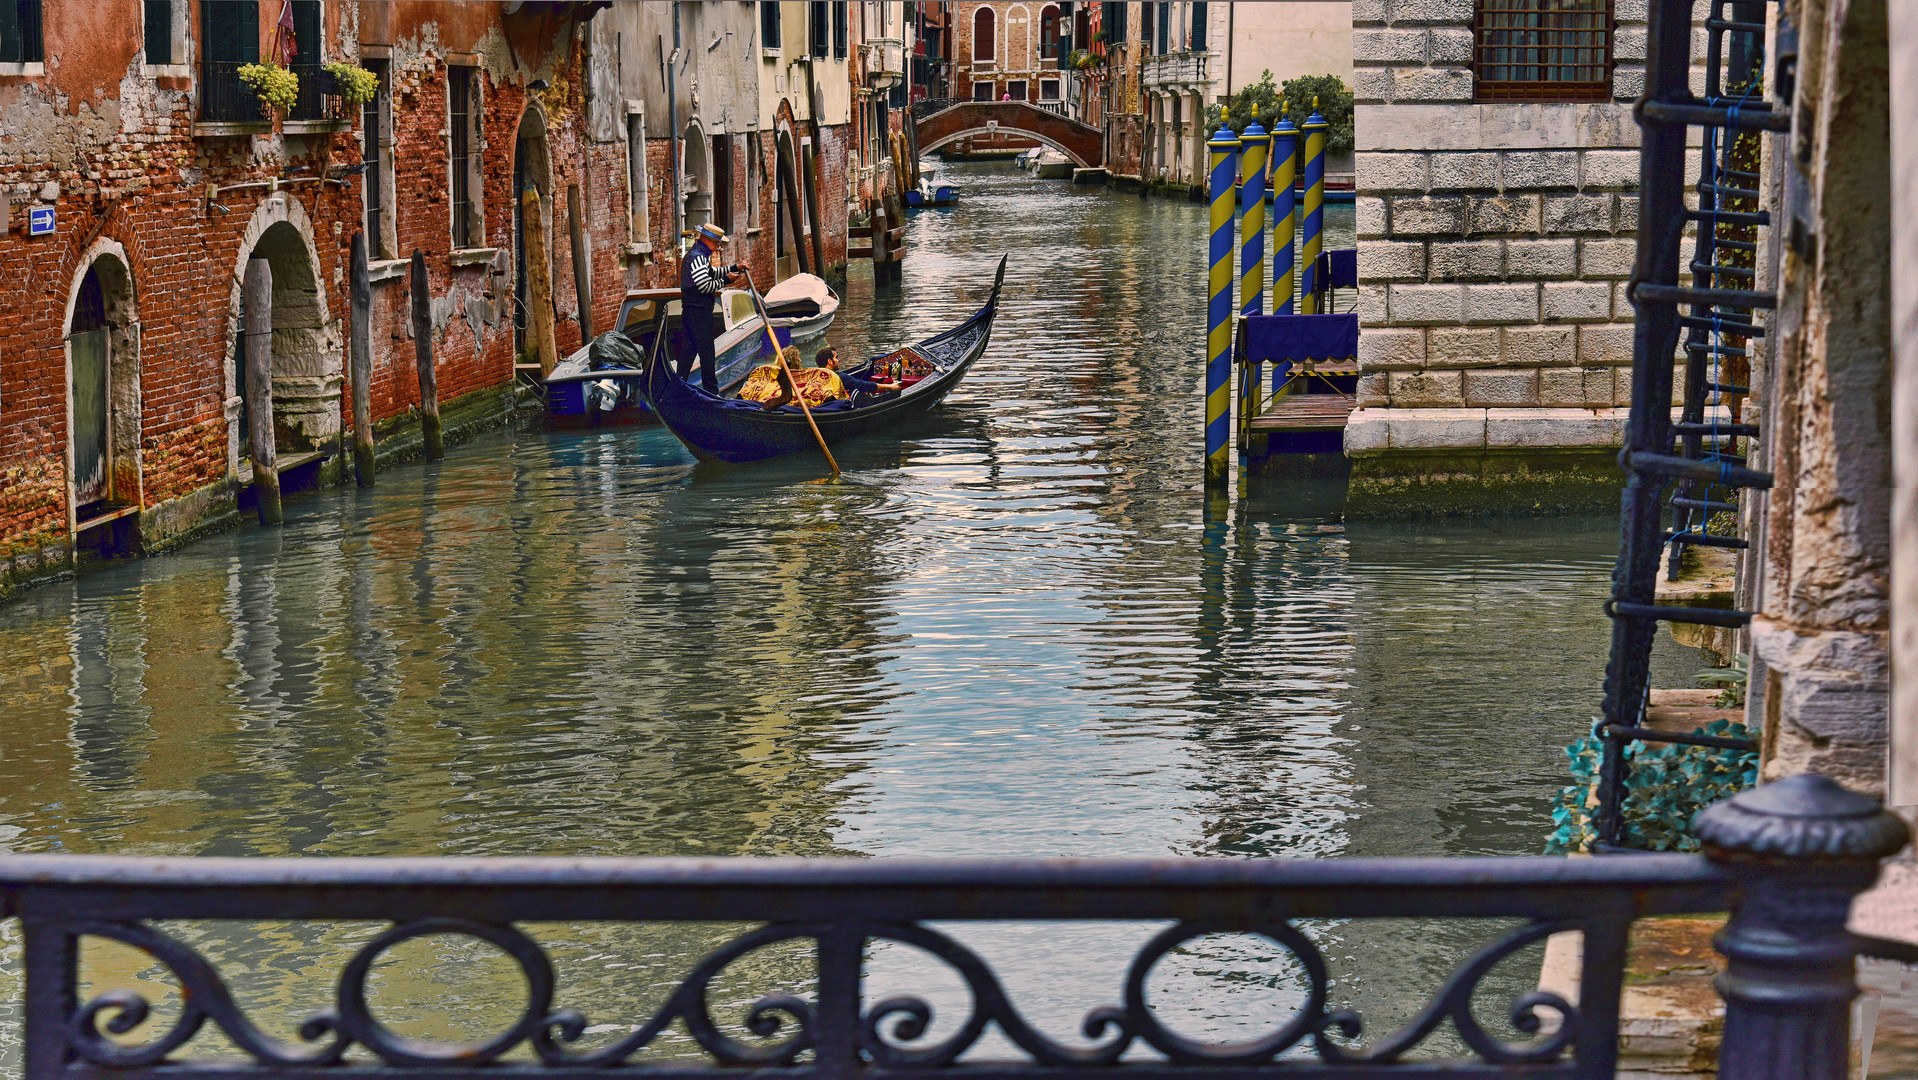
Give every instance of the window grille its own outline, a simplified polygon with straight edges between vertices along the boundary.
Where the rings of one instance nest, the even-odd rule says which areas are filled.
[[[1746,549],[1748,541],[1707,531],[1711,511],[1732,509],[1731,497],[1758,498],[1771,486],[1758,425],[1739,422],[1740,401],[1748,392],[1748,346],[1773,330],[1757,313],[1777,306],[1776,293],[1755,290],[1760,228],[1771,225],[1770,211],[1759,208],[1759,133],[1790,131],[1789,88],[1771,100],[1758,73],[1764,61],[1765,4],[1746,0],[1709,0],[1704,46],[1706,66],[1703,100],[1692,93],[1691,2],[1654,3],[1650,9],[1646,95],[1635,110],[1642,133],[1637,268],[1629,290],[1635,310],[1632,403],[1620,459],[1627,471],[1618,562],[1607,612],[1614,624],[1604,692],[1604,721],[1594,730],[1602,748],[1594,822],[1599,851],[1638,847],[1627,813],[1634,743],[1671,743],[1750,752],[1758,748],[1753,739],[1652,730],[1647,723],[1650,654],[1660,621],[1743,629],[1754,613],[1657,603],[1658,567],[1669,544]],[[1777,33],[1780,71],[1790,70],[1796,37],[1782,12]],[[1686,331],[1681,419],[1671,416],[1680,331]],[[1697,182],[1686,183],[1691,127],[1700,127]],[[1688,266],[1681,249],[1687,223],[1697,226]],[[1696,210],[1687,206],[1687,188],[1696,193]],[[1666,506],[1674,510],[1671,530],[1665,527]]]
[[[472,208],[470,176],[471,152],[470,126],[471,122],[471,92],[473,68],[456,66],[447,68],[447,86],[449,117],[449,147],[450,195],[452,222],[452,244],[457,249],[473,247]]]
[[[385,181],[389,164],[385,143],[390,137],[386,129],[385,116],[390,87],[388,61],[368,58],[360,61],[362,67],[373,73],[378,83],[378,89],[373,97],[364,103],[362,120],[364,168],[362,174],[369,256],[376,258],[392,258],[386,235]]]
[[[1579,102],[1609,100],[1612,95],[1612,0],[1478,0],[1474,26],[1475,99],[1483,101]]]
[[[145,63],[152,65],[174,64],[172,26],[173,0],[143,0]]]
[[[0,0],[0,63],[38,63],[44,60],[40,0]]]

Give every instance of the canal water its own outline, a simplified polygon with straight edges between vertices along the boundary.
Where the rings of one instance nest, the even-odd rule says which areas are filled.
[[[837,484],[811,455],[748,467],[699,467],[660,429],[500,432],[457,447],[444,462],[391,469],[372,490],[321,491],[291,500],[284,528],[238,530],[32,591],[0,611],[0,849],[196,855],[1328,856],[1529,854],[1540,850],[1569,744],[1597,714],[1616,526],[1610,519],[1342,525],[1325,489],[1267,484],[1208,524],[1201,489],[1203,206],[1032,179],[995,162],[951,167],[961,206],[914,219],[904,286],[875,294],[868,272],[854,270],[834,341],[855,353],[887,348],[954,323],[979,302],[1001,251],[1012,256],[992,347],[944,408],[906,431],[844,445]],[[1067,1043],[1090,1008],[1117,1002],[1125,961],[1153,927],[1007,924],[954,929],[995,965],[1024,1015]],[[535,926],[561,970],[560,1005],[583,1009],[601,1042],[643,1019],[695,960],[738,928]],[[1335,1000],[1362,1011],[1375,1038],[1409,1017],[1493,927],[1335,922],[1308,927],[1329,958]],[[285,1037],[330,1001],[339,966],[376,926],[172,926],[218,962],[262,1025]],[[1299,965],[1255,938],[1200,941],[1160,966],[1152,1000],[1186,1034],[1237,1041],[1269,1028],[1300,995]],[[433,938],[378,970],[376,1005],[395,1027],[424,1037],[465,1038],[507,1023],[521,991],[501,957],[462,939]],[[937,1035],[963,1014],[960,984],[934,962],[894,946],[872,956],[873,996],[912,991],[933,1000]],[[714,995],[733,1027],[758,994],[806,990],[804,957],[776,952],[737,965]],[[159,967],[119,946],[88,948],[89,992],[126,985],[178,1009]],[[0,1074],[18,1071],[19,936],[10,922],[0,936]],[[1488,1024],[1536,977],[1536,954],[1501,969],[1483,994]],[[1657,676],[1684,686],[1697,662],[1662,645]],[[1351,241],[1350,208],[1332,209],[1333,244]],[[691,1052],[680,1033],[661,1052]]]

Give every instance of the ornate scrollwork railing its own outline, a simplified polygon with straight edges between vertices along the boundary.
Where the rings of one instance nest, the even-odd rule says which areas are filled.
[[[1588,859],[1214,860],[147,859],[79,856],[0,856],[0,917],[19,917],[24,932],[26,1080],[453,1075],[581,1078],[623,1071],[682,1079],[728,1073],[807,1080],[891,1079],[946,1070],[1004,1080],[1049,1080],[1090,1069],[1208,1080],[1252,1080],[1277,1071],[1352,1076],[1611,1078],[1629,926],[1642,915],[1739,909],[1720,940],[1738,965],[1728,993],[1724,1078],[1843,1076],[1846,989],[1851,987],[1845,907],[1907,833],[1898,819],[1816,777],[1798,777],[1746,793],[1700,817],[1710,856],[1644,855]],[[983,956],[933,924],[1033,920],[1165,923],[1129,960],[1117,1001],[1087,1003],[1080,1046],[1058,1042],[1026,1019]],[[1375,1037],[1357,1012],[1332,1007],[1328,961],[1305,927],[1315,919],[1516,919],[1451,974],[1423,1008],[1397,1031]],[[373,919],[390,924],[351,951],[327,1000],[287,1040],[271,1037],[251,1018],[213,960],[172,923],[223,920],[316,922]],[[554,957],[523,925],[556,922],[747,924],[674,983],[665,1001],[644,1018],[593,1016],[561,999]],[[522,1008],[495,1033],[458,1045],[406,1036],[382,1022],[369,1002],[371,973],[398,945],[431,935],[465,937],[503,952],[524,982]],[[1242,1042],[1208,1043],[1174,1031],[1151,1007],[1146,986],[1162,960],[1211,934],[1256,934],[1290,956],[1302,995]],[[1507,1005],[1517,1042],[1485,1030],[1471,1006],[1496,966],[1563,930],[1584,936],[1577,1000],[1533,990]],[[932,1000],[916,994],[868,1000],[867,958],[893,945],[918,951],[957,975],[966,1003],[936,1036]],[[716,982],[737,979],[747,955],[799,943],[817,976],[767,988],[743,1010],[747,1042],[727,1034],[713,1014]],[[80,955],[87,939],[109,940],[147,954],[180,996],[164,1010],[142,993],[117,988],[81,1000]],[[1470,1056],[1435,1062],[1428,1055],[1441,1031]]]

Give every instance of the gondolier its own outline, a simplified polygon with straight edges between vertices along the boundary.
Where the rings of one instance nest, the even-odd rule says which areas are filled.
[[[715,264],[717,249],[729,239],[724,231],[714,224],[704,223],[694,231],[695,242],[682,261],[680,282],[682,322],[699,363],[702,383],[708,393],[717,394],[719,390],[713,314],[719,293],[741,274],[737,267],[726,267]],[[689,375],[694,357],[685,357],[680,361],[679,374],[683,380]]]

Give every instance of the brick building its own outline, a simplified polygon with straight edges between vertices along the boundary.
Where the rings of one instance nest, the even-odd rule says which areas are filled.
[[[556,211],[573,185],[604,200],[609,177],[585,164],[579,28],[599,4],[356,3],[343,0],[116,0],[111,6],[92,0],[14,0],[0,26],[1,189],[8,196],[0,256],[7,319],[0,333],[0,596],[20,581],[65,569],[84,553],[156,551],[233,520],[250,467],[246,435],[253,422],[272,423],[282,472],[294,481],[338,472],[344,431],[347,251],[354,233],[367,232],[373,260],[374,421],[389,450],[402,447],[418,398],[402,261],[416,248],[427,255],[440,394],[452,428],[500,414],[525,332],[525,229],[512,192],[525,185],[541,192],[563,349],[579,340],[567,231]],[[241,284],[249,259],[264,258],[274,274],[271,420],[248,416],[239,351]],[[302,83],[298,102],[278,118],[263,110],[237,69],[264,56],[285,59]],[[346,107],[321,64],[359,61],[381,79],[381,94],[363,109]],[[603,228],[591,231],[594,274],[612,272],[619,252]],[[618,303],[617,289],[596,291],[605,318]]]
[[[1346,449],[1353,462],[1353,508],[1362,511],[1472,506],[1616,506],[1618,480],[1615,456],[1629,394],[1633,312],[1624,291],[1633,266],[1639,134],[1630,110],[1643,85],[1644,0],[1590,0],[1562,5],[1560,47],[1545,49],[1540,32],[1496,13],[1478,19],[1486,0],[1355,0],[1353,6],[1361,336],[1360,406],[1347,428]]]

